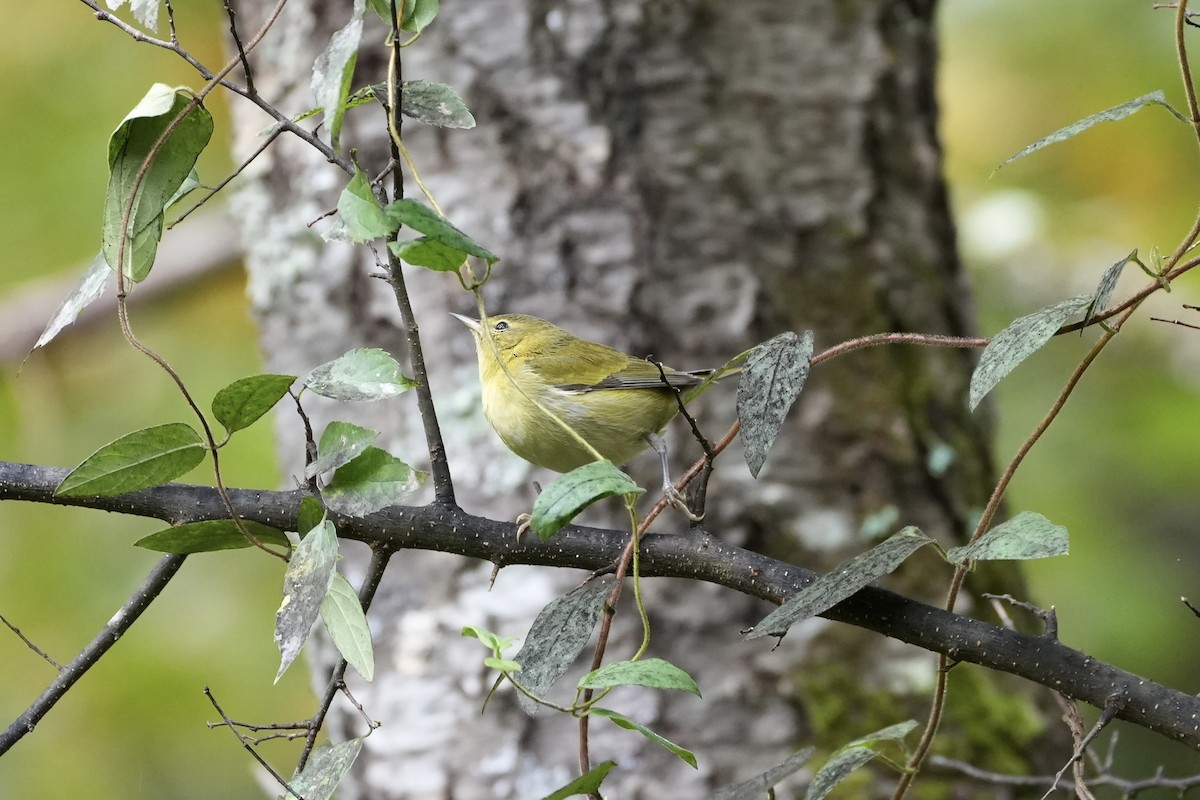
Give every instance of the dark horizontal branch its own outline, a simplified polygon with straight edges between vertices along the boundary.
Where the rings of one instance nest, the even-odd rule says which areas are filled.
[[[1171,689],[1105,663],[1050,638],[1016,632],[946,611],[879,588],[867,587],[825,613],[825,618],[858,626],[952,658],[1011,673],[1100,708],[1116,704],[1120,718],[1200,749],[1200,698]],[[530,535],[517,542],[511,524],[471,515],[454,506],[431,505],[422,507],[397,506],[362,519],[334,518],[341,537],[399,549],[422,549],[453,553],[505,565],[526,564],[596,570],[611,566],[627,542],[628,532],[570,526],[545,543]],[[814,572],[724,543],[708,534],[650,534],[642,539],[641,571],[644,576],[684,577],[718,584],[761,599],[780,602],[816,577]],[[214,488],[173,484],[108,498],[55,498],[52,491],[67,473],[66,469],[0,462],[0,500],[18,500],[86,507],[161,519],[173,524],[223,518],[227,511]],[[233,505],[245,519],[293,531],[303,491],[230,490]]]

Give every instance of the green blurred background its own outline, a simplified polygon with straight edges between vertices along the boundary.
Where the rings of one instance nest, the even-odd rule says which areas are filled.
[[[1197,206],[1198,146],[1187,128],[1156,107],[992,172],[1006,157],[1061,125],[1159,88],[1182,108],[1172,36],[1173,13],[1117,0],[1054,3],[947,0],[941,10],[943,132],[963,254],[973,274],[983,331],[991,332],[1042,305],[1092,289],[1102,270],[1134,248],[1170,252],[1191,223]],[[1178,601],[1182,594],[1198,599],[1200,496],[1191,473],[1200,455],[1200,428],[1189,420],[1199,398],[1200,332],[1150,321],[1148,316],[1200,320],[1180,306],[1199,295],[1190,276],[1131,323],[1086,376],[1063,416],[1027,460],[1010,494],[1011,510],[1036,510],[1071,530],[1072,555],[1030,565],[1037,601],[1057,607],[1064,641],[1115,664],[1191,693],[1199,690],[1197,621]],[[250,761],[228,732],[204,729],[216,716],[201,692],[206,683],[235,718],[263,722],[304,718],[313,706],[302,667],[271,686],[277,658],[271,635],[282,570],[275,560],[246,551],[194,557],[142,621],[7,758],[0,759],[0,798],[259,797]],[[77,4],[13,5],[0,38],[0,219],[8,256],[0,272],[0,301],[31,281],[79,273],[98,248],[107,136],[153,81],[198,86],[199,80],[172,54],[133,42]],[[29,360],[18,378],[16,361],[0,364],[0,458],[72,466],[94,448],[139,426],[189,418],[166,377],[123,345],[112,319],[64,335]],[[68,660],[111,615],[157,559],[129,544],[161,525],[112,515],[0,503],[0,612],[59,660]],[[179,367],[199,399],[260,368],[239,272],[226,270],[145,304],[134,321],[139,334]],[[1000,429],[997,462],[1004,463],[1046,410],[1094,334],[1056,340],[1001,385],[996,396]],[[52,670],[0,629],[0,714],[7,725],[52,678]],[[1117,766],[1130,777],[1146,776],[1161,762],[1174,774],[1200,772],[1200,757],[1180,746],[1124,726]],[[269,423],[245,430],[223,460],[231,484],[279,487]],[[183,1],[176,5],[184,43],[208,65],[220,63],[218,4]],[[204,179],[215,182],[230,166],[224,150],[226,110],[218,99],[216,144],[200,165]],[[1131,266],[1118,293],[1142,286],[1147,279]],[[294,748],[278,744],[274,762],[287,770]]]

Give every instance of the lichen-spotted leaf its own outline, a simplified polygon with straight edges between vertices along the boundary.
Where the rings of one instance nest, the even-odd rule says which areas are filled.
[[[969,393],[969,407],[973,411],[982,399],[1006,376],[1023,361],[1043,346],[1068,319],[1086,308],[1092,301],[1092,295],[1074,297],[1046,307],[1014,321],[993,337],[983,352],[971,378]]]
[[[781,636],[795,623],[819,614],[854,594],[859,590],[893,571],[916,550],[933,541],[915,527],[909,526],[869,550],[850,559],[819,577],[787,599],[781,606],[770,613],[749,632],[746,638],[753,639],[768,636]]]
[[[740,423],[745,459],[752,475],[757,476],[790,408],[802,390],[810,369],[813,352],[813,331],[806,331],[801,335],[791,332],[785,332],[754,348],[746,360],[737,391],[737,413]]]

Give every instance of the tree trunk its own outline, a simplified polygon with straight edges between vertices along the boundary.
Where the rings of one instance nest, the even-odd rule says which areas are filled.
[[[442,131],[407,122],[404,141],[449,220],[502,257],[484,291],[489,309],[544,316],[576,333],[686,369],[712,366],[784,330],[815,330],[818,351],[855,336],[890,330],[969,335],[973,310],[954,248],[936,128],[933,4],[918,1],[685,3],[501,0],[479,3],[445,0],[438,21],[404,52],[404,78],[442,81],[458,88],[480,124],[472,131]],[[910,523],[946,542],[961,541],[992,485],[987,420],[966,412],[966,384],[975,356],[962,350],[892,347],[860,351],[817,367],[757,481],[734,451],[717,460],[703,525],[715,536],[822,570]],[[705,697],[655,692],[615,694],[610,704],[697,753],[701,768],[694,770],[632,732],[592,724],[593,760],[615,759],[621,767],[606,783],[614,797],[694,797],[770,766],[806,743],[830,750],[884,725],[926,715],[935,659],[924,652],[819,619],[795,628],[778,648],[738,635],[771,609],[716,587],[658,579],[646,583],[654,654],[694,674]],[[587,576],[532,567],[507,567],[489,592],[489,566],[439,554],[399,553],[372,610],[379,666],[374,684],[351,687],[381,728],[372,734],[341,798],[530,798],[570,781],[577,770],[574,721],[549,712],[528,719],[506,691],[479,712],[494,676],[482,667],[479,643],[458,637],[464,624],[520,637],[543,605]],[[376,345],[405,356],[393,299],[366,249],[324,244],[306,224],[334,206],[345,178],[300,142],[280,140],[257,162],[238,196],[254,300],[271,371],[300,373],[355,346]],[[533,482],[554,479],[507,452],[482,419],[471,336],[446,312],[475,310],[453,277],[414,269],[407,272],[460,505],[499,520],[530,509]],[[975,668],[959,667],[944,739],[937,751],[986,766],[1011,768],[1033,750],[1038,725],[1011,728],[1013,694]],[[348,5],[291,0],[281,21],[291,35],[269,37],[253,59],[259,91],[293,113],[312,106],[307,79],[315,55],[349,16]],[[348,417],[383,431],[384,447],[419,464],[425,445],[414,401],[405,398],[384,406],[316,410],[317,421]],[[385,164],[382,114],[366,107],[353,113],[343,140],[370,173]],[[895,578],[898,590],[938,601],[950,572],[935,556],[921,553]],[[718,437],[734,419],[732,386],[721,386],[694,409],[707,436]],[[370,19],[355,84],[377,83],[385,76],[382,28]],[[641,632],[632,607],[621,604],[610,659],[627,657]],[[303,451],[297,425],[285,415],[279,427],[285,471],[300,475]],[[358,713],[345,709],[330,718],[334,739],[363,733]],[[239,151],[249,153],[264,122],[241,109]],[[671,439],[677,468],[700,454],[678,423]],[[642,486],[658,486],[656,460],[647,455],[630,467]],[[656,529],[682,533],[687,520],[669,514]],[[584,519],[621,524],[620,515],[600,510]],[[329,663],[318,657],[318,682]]]

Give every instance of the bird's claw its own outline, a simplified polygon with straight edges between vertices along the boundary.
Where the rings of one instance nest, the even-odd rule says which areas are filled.
[[[701,522],[704,518],[704,514],[696,514],[690,510],[679,491],[675,488],[673,484],[667,483],[663,485],[663,491],[664,497],[672,507],[684,514],[691,522]]]

